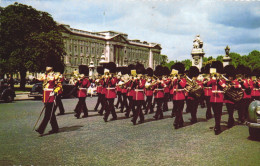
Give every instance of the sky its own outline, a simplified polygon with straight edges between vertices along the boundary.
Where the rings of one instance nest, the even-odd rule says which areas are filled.
[[[191,52],[193,45],[193,41],[198,33],[204,44],[205,57],[211,56],[216,57],[219,55],[225,55],[225,48],[228,44],[231,52],[235,52],[245,56],[253,50],[260,50],[260,0],[14,0],[0,0],[0,6],[5,7],[16,2],[22,3],[33,7],[39,10],[48,12],[57,22],[70,25],[70,27],[93,32],[112,30],[127,33],[129,39],[138,39],[142,41],[146,41],[161,44],[162,49],[161,54],[167,55],[169,60],[182,60],[191,58]]]

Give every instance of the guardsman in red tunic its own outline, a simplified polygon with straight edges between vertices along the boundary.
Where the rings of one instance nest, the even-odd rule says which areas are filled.
[[[234,80],[235,76],[236,76],[235,72],[235,67],[232,65],[228,65],[224,67],[224,73],[226,73],[227,80],[226,81],[226,86],[234,88],[241,88],[241,86],[237,80]],[[235,107],[235,103],[229,98],[224,94],[224,103],[226,103],[226,107],[229,115],[228,122],[228,128],[230,128],[234,126],[234,118],[233,116]]]
[[[79,97],[78,103],[76,107],[75,112],[76,112],[75,117],[79,118],[82,111],[83,111],[84,115],[81,117],[84,118],[88,117],[88,111],[85,100],[86,100],[87,94],[87,89],[88,89],[90,85],[90,81],[87,78],[86,79],[84,74],[82,74],[81,73],[80,78],[76,83],[75,86],[78,87],[78,99]]]
[[[118,85],[119,82],[122,81],[121,78],[122,75],[120,71],[117,75],[116,91],[117,95],[117,102],[115,106],[117,108],[118,108],[120,103],[120,109],[122,106],[122,90],[121,86]]]
[[[102,79],[101,75],[105,74],[104,73],[104,68],[102,67],[97,67],[98,76],[96,78],[95,82],[96,86],[96,90],[98,97],[97,102],[95,106],[94,111],[98,111],[97,110],[100,103],[102,107],[102,93],[101,95],[102,87]]]
[[[128,117],[129,117],[130,113],[131,110],[134,114],[134,106],[133,101],[134,91],[133,87],[134,83],[134,77],[132,76],[131,75],[129,81],[125,84],[127,88],[127,93],[126,95],[128,99],[129,103],[129,105],[126,111],[126,112],[125,116]]]
[[[256,69],[252,72],[252,85],[253,83],[252,87],[253,85],[251,96],[253,101],[254,100],[260,100],[260,90],[259,88],[260,84],[260,80],[258,79],[260,74],[260,71]]]
[[[163,81],[162,79],[163,71],[163,67],[159,65],[157,66],[156,67],[156,68],[154,72],[154,74],[157,78],[157,79],[152,87],[152,88],[154,92],[154,100],[157,104],[157,109],[154,117],[157,121],[158,117],[159,119],[163,119],[163,111],[162,107],[164,96],[164,89],[166,86]]]
[[[187,89],[188,93],[187,94],[187,109],[189,113],[190,111],[191,115],[191,123],[196,123],[197,121],[197,111],[199,102],[199,98],[196,98],[193,94],[189,93],[189,91],[191,87],[190,85],[186,84],[187,88],[184,89]],[[190,78],[193,83],[194,84],[198,84],[202,89],[203,87],[202,82],[197,80],[197,78],[199,74],[199,69],[195,66],[191,66],[188,73],[189,80]]]
[[[58,95],[56,97],[56,104],[54,109],[56,110],[58,106],[59,108],[60,113],[57,114],[57,116],[62,115],[66,114],[65,113],[62,101],[61,100],[61,96],[63,91],[62,84],[64,80],[64,78],[60,72],[58,72],[55,74],[56,86],[57,88],[58,86],[60,90],[58,91]]]
[[[242,100],[236,104],[238,104],[238,107],[239,119],[242,124],[244,123],[247,117],[248,113],[248,109],[251,99],[252,82],[246,78],[247,77],[245,76],[250,74],[250,69],[242,65],[238,65],[237,68],[238,79],[237,80],[241,86],[242,90],[244,91],[244,95]]]
[[[34,130],[37,132],[41,135],[43,134],[46,128],[49,121],[51,121],[50,122],[52,129],[49,133],[50,134],[54,133],[58,133],[59,129],[55,114],[54,106],[55,96],[57,96],[57,93],[59,93],[59,88],[56,89],[55,80],[53,69],[52,67],[46,67],[46,74],[42,79],[41,77],[40,81],[44,81],[43,86],[44,93],[43,94],[43,101],[45,105],[45,114],[43,119],[41,123],[38,128],[38,129]]]
[[[211,79],[210,76],[209,72],[210,68],[210,64],[207,64],[205,67],[205,74],[206,74],[203,80],[204,92],[204,96],[206,103],[207,110],[206,113],[206,119],[211,119],[212,117],[211,106],[210,99],[212,92],[212,88],[211,86],[207,86],[208,81]]]
[[[105,96],[107,100],[108,104],[108,107],[104,110],[106,111],[103,119],[104,119],[105,122],[107,122],[108,117],[110,113],[110,111],[113,117],[111,120],[117,120],[117,116],[115,110],[114,104],[114,100],[116,97],[116,92],[115,88],[117,80],[113,75],[109,75],[109,76],[105,78],[104,82],[106,87],[106,92]]]
[[[152,79],[149,75],[145,85],[145,91],[146,101],[146,105],[145,114],[147,114],[149,110],[151,111],[148,113],[153,113],[154,111],[152,107],[152,99],[153,95],[152,84]]]
[[[223,66],[221,62],[219,61],[214,61],[212,64],[212,65],[211,73],[214,74],[212,78],[207,84],[208,86],[212,86],[212,94],[210,100],[214,114],[215,120],[215,124],[214,131],[216,135],[220,133],[221,131],[220,123],[221,119],[223,103],[224,95],[223,87],[224,89],[226,86],[225,81],[221,79],[220,80],[219,72],[220,74],[223,70]],[[213,68],[215,71],[212,70]]]
[[[164,113],[166,111],[168,111],[168,103],[170,95],[170,91],[169,87],[171,82],[171,79],[168,79],[168,75],[170,74],[170,71],[168,67],[164,67],[164,73],[162,79],[163,77],[163,81],[166,86],[164,89],[164,98],[163,105],[163,109]]]
[[[173,104],[174,105],[173,107],[172,118],[174,115],[176,116],[173,124],[176,130],[177,129],[184,126],[183,125],[183,119],[182,115],[184,106],[185,96],[185,91],[184,89],[186,85],[186,80],[183,76],[185,68],[183,64],[181,63],[177,63],[172,66],[171,65],[172,73],[173,77],[171,82],[172,90],[173,96],[172,94]],[[175,69],[175,73],[174,71]]]
[[[141,108],[143,104],[144,98],[144,91],[146,80],[142,78],[142,74],[138,74],[137,78],[134,82],[134,87],[133,87],[135,92],[133,97],[134,107],[135,108],[133,118],[131,121],[132,121],[135,126],[136,122],[136,121],[139,116],[140,120],[139,123],[143,123],[144,121],[144,116]]]

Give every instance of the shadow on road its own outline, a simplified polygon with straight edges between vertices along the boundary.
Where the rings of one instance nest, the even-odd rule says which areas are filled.
[[[76,126],[65,127],[59,128],[59,132],[57,133],[48,133],[41,135],[42,137],[44,136],[53,135],[51,134],[56,134],[64,132],[68,132],[75,131],[81,128],[82,127],[84,126],[80,125],[74,125]]]

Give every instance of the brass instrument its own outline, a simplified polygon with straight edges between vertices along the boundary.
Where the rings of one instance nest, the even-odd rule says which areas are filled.
[[[190,78],[186,75],[185,76],[188,86],[187,88],[184,88],[190,95],[196,98],[200,98],[204,92],[202,88],[196,83],[198,82],[195,82]]]

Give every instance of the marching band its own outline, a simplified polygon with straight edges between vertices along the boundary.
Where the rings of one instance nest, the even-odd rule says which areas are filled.
[[[75,109],[75,117],[80,119],[80,115],[83,111],[82,119],[88,117],[88,111],[86,103],[87,93],[87,89],[91,83],[95,83],[98,97],[94,110],[101,115],[105,114],[103,118],[106,123],[110,114],[112,115],[112,120],[117,120],[117,114],[114,108],[119,108],[121,113],[125,112],[125,117],[129,118],[132,112],[132,122],[135,126],[139,117],[138,123],[143,123],[145,119],[146,114],[155,112],[154,119],[163,119],[163,112],[168,111],[168,102],[172,100],[173,106],[171,115],[175,118],[173,124],[175,130],[184,126],[183,111],[185,103],[187,107],[186,112],[191,113],[191,123],[197,123],[197,111],[199,103],[206,103],[206,119],[211,119],[213,110],[215,121],[214,131],[217,136],[221,131],[220,123],[224,102],[228,112],[228,127],[231,128],[235,121],[233,116],[235,108],[237,109],[240,123],[244,124],[248,116],[248,109],[249,105],[252,100],[260,100],[260,91],[259,87],[260,81],[260,72],[256,70],[252,72],[248,67],[240,65],[236,68],[230,64],[224,67],[220,61],[213,61],[212,64],[208,64],[199,71],[198,67],[193,66],[186,72],[183,63],[176,63],[171,67],[171,71],[166,67],[156,66],[155,70],[148,68],[146,70],[142,64],[130,65],[127,67],[116,67],[115,63],[111,62],[97,68],[98,75],[93,80],[88,77],[89,71],[88,66],[80,66],[75,85],[78,91],[78,102]],[[44,118],[36,132],[43,134],[49,120],[52,126],[52,132],[58,132],[58,126],[55,113],[57,103],[60,108],[60,115],[64,114],[64,109],[60,97],[62,90],[62,77],[61,73],[54,73],[51,67],[47,67],[45,77],[41,80],[44,80],[44,93],[43,100],[46,109]],[[116,105],[114,106],[115,98],[118,98]],[[99,104],[102,108],[98,111]]]

